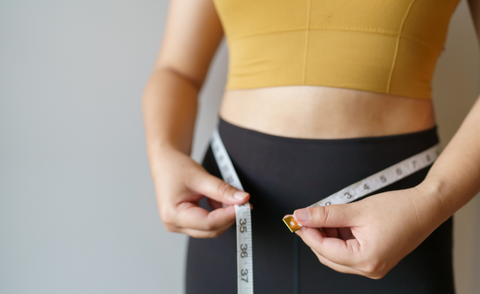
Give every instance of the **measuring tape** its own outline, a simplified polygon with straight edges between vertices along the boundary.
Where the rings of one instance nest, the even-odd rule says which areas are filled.
[[[337,204],[346,204],[387,186],[404,178],[432,164],[437,158],[441,151],[440,143],[424,151],[402,161],[372,175],[349,186],[313,204],[307,207],[316,207]],[[303,225],[298,224],[291,215],[284,218],[283,220],[292,233],[296,231]]]
[[[346,204],[387,186],[404,178],[432,164],[438,157],[441,151],[440,143],[430,148],[355,183],[309,206],[314,207],[336,204]],[[250,205],[248,202],[241,205],[235,205],[236,219],[237,251],[237,278],[238,294],[253,294],[253,269],[252,246],[252,238]],[[238,189],[243,191],[243,188],[238,177],[217,129],[215,129],[212,137],[211,144],[212,150],[223,179],[227,183]],[[283,220],[292,233],[302,226],[296,222],[292,216],[287,216]]]
[[[240,205],[235,205],[236,221],[237,251],[237,294],[253,294],[253,280],[252,237],[250,206],[249,201],[247,203]],[[214,156],[224,181],[239,190],[244,190],[239,179],[218,132],[216,128],[212,137],[211,145]]]

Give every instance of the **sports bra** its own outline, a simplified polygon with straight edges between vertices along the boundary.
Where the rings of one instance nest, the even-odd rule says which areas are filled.
[[[443,49],[451,16],[455,10],[459,0],[213,0],[225,33],[229,54],[229,69],[225,89],[244,89],[277,86],[296,85],[314,85],[354,89],[398,95],[423,99],[431,99],[431,82],[437,60]]]

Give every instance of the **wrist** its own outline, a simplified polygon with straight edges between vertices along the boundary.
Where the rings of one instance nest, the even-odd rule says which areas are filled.
[[[167,156],[172,152],[179,152],[184,154],[188,156],[190,152],[190,148],[185,148],[182,144],[178,144],[173,138],[158,138],[154,139],[147,139],[147,153],[149,160],[155,160]]]
[[[178,156],[185,157],[189,157],[189,155],[184,152],[179,148],[177,148],[174,144],[170,144],[167,142],[163,143],[159,143],[154,145],[155,146],[150,145],[148,149],[148,159],[150,167],[152,174],[156,174],[160,172],[172,164],[172,162],[178,161]]]
[[[439,225],[449,218],[454,212],[455,214],[455,209],[447,202],[444,194],[445,192],[445,183],[439,179],[427,177],[422,183],[415,187],[421,197],[425,207],[424,213],[428,214],[431,220],[435,225]]]

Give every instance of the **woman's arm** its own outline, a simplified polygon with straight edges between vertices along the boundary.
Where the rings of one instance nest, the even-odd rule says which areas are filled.
[[[455,135],[431,168],[425,180],[418,186],[410,189],[381,193],[354,203],[313,208],[298,209],[294,214],[295,219],[304,226],[297,233],[314,252],[322,263],[340,272],[362,275],[375,279],[381,278],[386,274],[403,258],[412,251],[432,233],[436,228],[473,198],[480,190],[480,96]],[[480,40],[480,0],[469,0],[470,9],[478,35]],[[323,228],[322,232],[315,228]]]
[[[480,190],[480,97],[476,102],[457,132],[430,170],[424,182],[421,184],[427,192],[428,196],[432,197],[432,201],[438,202],[441,207],[442,215],[441,219],[446,219],[462,207],[476,195]]]
[[[194,125],[197,109],[197,98],[206,76],[211,61],[223,36],[223,30],[211,0],[190,1],[186,0],[171,0],[162,45],[154,68],[145,90],[143,101],[143,108],[148,152],[151,159],[159,155],[159,149],[166,147],[172,147],[181,151],[186,154],[190,154]]]
[[[386,274],[404,257],[418,246],[441,224],[476,195],[480,190],[480,98],[470,112],[454,137],[431,168],[425,180],[416,187],[409,189],[387,192],[368,197],[360,201],[348,204],[299,209],[294,212],[295,219],[304,226],[297,233],[314,252],[322,263],[340,272],[357,274],[376,279],[381,278]],[[324,228],[322,232],[315,228]]]
[[[160,216],[165,226],[169,231],[185,233],[195,237],[216,237],[235,222],[235,216],[233,205],[222,208],[220,203],[231,205],[247,202],[248,194],[237,190],[219,179],[210,175],[189,157],[191,149],[194,125],[197,109],[197,99],[212,59],[223,37],[222,27],[211,0],[172,0],[170,4],[164,37],[160,52],[152,74],[146,86],[142,105],[146,135],[146,142],[151,171],[156,191]],[[204,196],[208,197],[215,210],[209,212],[199,207],[197,202]]]

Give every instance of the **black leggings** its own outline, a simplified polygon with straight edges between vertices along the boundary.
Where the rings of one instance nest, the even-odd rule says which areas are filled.
[[[268,294],[369,293],[449,294],[454,293],[452,265],[452,217],[441,225],[418,247],[401,261],[381,280],[373,280],[362,276],[339,273],[321,264],[315,255],[298,236],[289,232],[281,218],[299,208],[303,208],[351,184],[435,145],[438,141],[436,128],[420,132],[400,135],[349,139],[299,139],[274,136],[235,126],[220,119],[219,132],[245,190],[251,194],[253,237],[254,286],[255,294]],[[186,294],[236,294],[236,242],[235,227],[233,226],[219,237],[212,239],[189,239],[186,276]],[[377,192],[409,188],[418,185],[426,176],[429,168],[425,168]],[[220,173],[209,147],[202,164],[208,172],[220,178]],[[206,200],[201,205],[207,208]]]

